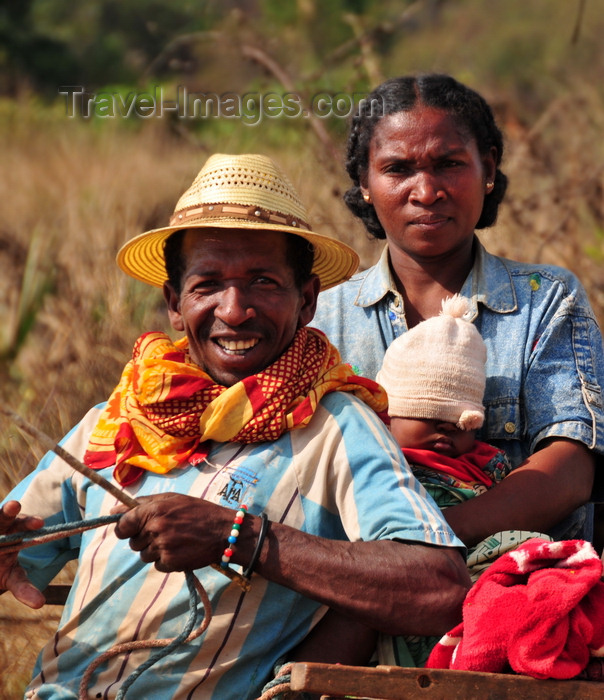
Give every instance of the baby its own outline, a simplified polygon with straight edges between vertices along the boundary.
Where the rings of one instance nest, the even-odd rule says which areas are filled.
[[[486,346],[475,326],[468,319],[471,304],[466,297],[456,295],[443,301],[441,315],[425,320],[395,340],[387,349],[377,380],[386,389],[389,399],[390,428],[415,475],[442,509],[482,493],[503,479],[511,470],[509,459],[502,450],[476,439],[477,429],[483,425],[485,412],[482,402],[486,384]],[[379,663],[404,666],[423,666],[438,639],[434,637],[390,637],[379,635],[377,643]],[[468,552],[467,564],[471,579],[475,582],[481,574],[497,557],[533,537],[550,538],[540,533],[510,530],[496,533],[482,541]]]
[[[477,329],[467,318],[470,308],[469,299],[456,295],[443,301],[441,314],[422,322],[395,340],[387,349],[377,380],[388,391],[390,427],[413,471],[440,507],[444,508],[481,493],[503,479],[512,468],[504,451],[476,439],[476,430],[482,426],[484,419],[483,397],[486,383],[485,366],[487,355],[486,347]]]

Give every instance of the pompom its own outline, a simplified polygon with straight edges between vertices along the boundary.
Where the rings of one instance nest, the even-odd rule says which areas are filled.
[[[464,410],[461,414],[457,423],[457,427],[462,430],[474,430],[481,427],[483,423],[484,417],[482,413],[476,410]]]
[[[455,294],[451,297],[448,297],[442,301],[442,308],[440,315],[450,316],[456,318],[463,318],[470,310],[470,302],[468,298],[459,294]]]

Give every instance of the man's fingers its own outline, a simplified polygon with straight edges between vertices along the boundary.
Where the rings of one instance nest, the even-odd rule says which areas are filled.
[[[28,530],[33,530],[41,528],[44,524],[44,520],[37,516],[20,516],[21,504],[17,501],[12,500],[5,503],[0,510],[0,533],[5,533],[9,531]]]
[[[123,539],[131,538],[136,536],[144,530],[149,528],[149,524],[156,516],[157,509],[156,504],[178,494],[169,493],[151,497],[146,496],[138,498],[138,505],[131,509],[123,505],[116,505],[111,510],[111,514],[124,513],[117,523],[115,531],[118,538]]]
[[[116,525],[115,532],[117,537],[121,539],[126,539],[134,537],[139,534],[144,524],[140,517],[139,508],[135,508],[135,509],[125,512]]]
[[[16,554],[7,554],[2,559],[2,586],[11,592],[15,598],[25,605],[35,609],[42,607],[46,601],[43,594],[29,581],[25,572],[16,561]],[[18,501],[11,500],[6,502],[0,509],[0,533],[38,529],[44,525],[43,519],[36,516],[20,516],[21,506]]]
[[[130,547],[133,551],[140,552],[149,547],[152,542],[152,538],[147,534],[144,533],[131,537],[129,543]]]
[[[20,512],[21,506],[18,501],[11,500],[5,503],[0,510],[0,526],[7,526],[11,524]]]
[[[140,551],[139,555],[141,560],[145,563],[151,563],[160,561],[160,557],[156,550],[155,546],[150,546]]]
[[[22,520],[18,520],[19,529],[34,530],[42,528],[45,524],[43,518],[36,516],[23,516]]]
[[[44,605],[46,601],[44,596],[28,579],[24,571],[20,566],[16,565],[11,572],[7,581],[7,588],[18,601],[34,609],[38,609]]]

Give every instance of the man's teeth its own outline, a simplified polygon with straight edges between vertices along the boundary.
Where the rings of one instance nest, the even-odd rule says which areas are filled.
[[[231,352],[239,354],[243,354],[247,350],[255,346],[259,342],[258,339],[236,340],[218,339],[217,342],[222,348],[228,352]]]

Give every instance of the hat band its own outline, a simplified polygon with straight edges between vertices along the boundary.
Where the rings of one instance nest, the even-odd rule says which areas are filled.
[[[231,204],[205,204],[201,206],[194,205],[178,211],[171,217],[169,225],[173,226],[205,219],[226,217],[231,218],[244,219],[250,221],[284,225],[294,228],[302,228],[312,231],[308,223],[294,216],[255,206],[242,206]]]

